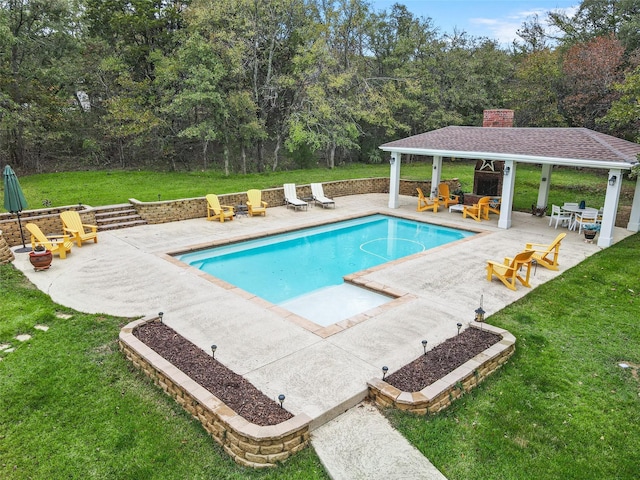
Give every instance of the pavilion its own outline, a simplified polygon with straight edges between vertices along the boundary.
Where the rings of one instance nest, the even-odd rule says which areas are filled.
[[[537,202],[537,206],[546,206],[551,183],[553,166],[566,166],[608,170],[608,179],[598,246],[607,247],[613,243],[613,235],[622,182],[622,176],[638,164],[639,144],[584,128],[542,128],[449,126],[384,144],[378,148],[390,154],[390,175],[389,208],[398,208],[400,171],[402,155],[420,155],[433,157],[433,166],[431,180],[432,190],[431,195],[437,194],[437,186],[441,181],[442,157],[464,158],[490,161],[504,161],[504,178],[501,195],[501,210],[498,222],[498,228],[510,229],[515,180],[518,162],[541,165],[541,174]],[[627,229],[636,233],[640,228],[640,177],[638,177],[635,190],[630,218]]]

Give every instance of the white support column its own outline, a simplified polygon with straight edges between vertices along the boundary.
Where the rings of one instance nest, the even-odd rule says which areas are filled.
[[[388,204],[389,208],[394,208],[394,209],[399,207],[399,188],[400,174],[401,154],[396,152],[392,152],[390,159],[390,172],[389,195],[389,200]]]
[[[498,222],[498,227],[500,228],[507,229],[511,227],[511,217],[514,192],[516,169],[516,163],[511,160],[506,160],[504,166],[504,175],[502,187],[500,214]]]
[[[622,182],[622,177],[621,170],[617,169],[609,169],[608,181],[603,210],[603,217],[597,244],[600,247],[609,247],[613,242],[613,231],[615,224],[617,210]]]
[[[441,180],[442,162],[442,156],[433,156],[433,164],[431,180],[431,192],[430,197],[434,198],[438,196],[438,186]]]
[[[550,189],[551,178],[552,170],[552,164],[543,164],[542,167],[541,176],[538,195],[536,207],[548,207],[548,197]]]
[[[630,216],[630,218],[627,226],[627,230],[634,232],[640,231],[640,174],[637,178],[636,184]]]

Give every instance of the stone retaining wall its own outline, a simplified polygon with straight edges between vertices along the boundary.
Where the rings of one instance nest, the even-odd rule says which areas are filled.
[[[190,219],[206,217],[206,201],[205,196],[175,200],[144,202],[133,199],[128,199],[139,215],[149,224],[158,224]],[[20,213],[26,242],[29,238],[29,232],[24,229],[24,223],[35,222],[46,235],[62,234],[62,225],[58,215],[63,211],[72,209],[80,212],[83,223],[96,224],[94,209],[90,206],[78,205],[27,211]],[[333,198],[342,196],[372,193],[389,193],[389,177],[342,180],[323,183],[323,189],[326,196]],[[10,247],[22,244],[16,214],[0,213],[0,227],[5,233],[5,238]],[[416,187],[421,187],[425,192],[430,192],[432,182],[400,180],[399,195],[417,196]],[[268,207],[284,206],[284,194],[283,187],[262,190],[262,199],[268,203]],[[233,206],[246,203],[246,192],[218,195],[221,204]],[[311,196],[310,184],[297,185],[297,193],[299,198]],[[445,182],[453,189],[458,188],[459,183],[455,180]]]
[[[79,212],[83,223],[96,225],[94,208],[86,205],[75,205],[73,206],[67,206],[25,211],[21,212],[20,219],[20,223],[22,227],[24,238],[26,244],[30,244],[30,234],[24,225],[28,223],[36,223],[45,235],[60,235],[63,233],[60,213],[69,210],[75,210]],[[8,213],[0,214],[0,228],[3,232],[6,240],[9,246],[13,246],[22,245],[22,238],[20,232],[16,215]]]
[[[128,359],[148,376],[160,387],[194,417],[237,463],[247,467],[260,468],[273,467],[307,446],[309,439],[309,425],[312,419],[303,413],[279,424],[271,426],[257,426],[237,414],[216,397],[139,340],[133,333],[136,327],[151,321],[160,321],[156,315],[129,323],[121,331],[119,337],[120,348]]]
[[[6,241],[3,234],[2,230],[0,230],[0,265],[12,262],[15,258],[14,255]]]
[[[449,406],[453,401],[472,389],[503,365],[515,350],[515,337],[506,330],[483,323],[471,322],[470,328],[481,328],[499,335],[503,338],[497,343],[471,359],[444,377],[418,392],[404,392],[392,386],[383,380],[375,378],[368,382],[369,396],[379,406],[385,408],[395,408],[421,415],[438,412]]]
[[[186,199],[151,202],[141,202],[135,199],[128,200],[136,209],[138,214],[149,224],[157,224],[189,219],[206,217],[207,202],[204,196]],[[336,197],[369,193],[386,193],[389,189],[389,178],[367,178],[361,179],[338,181],[322,183],[325,195],[332,198]],[[267,208],[284,205],[284,191],[283,187],[262,190],[262,200],[268,203]],[[217,194],[221,204],[234,206],[247,203],[246,192],[226,194]],[[297,194],[299,198],[311,196],[311,189],[309,184],[297,185]],[[401,194],[412,194],[407,193],[411,188],[401,189]]]

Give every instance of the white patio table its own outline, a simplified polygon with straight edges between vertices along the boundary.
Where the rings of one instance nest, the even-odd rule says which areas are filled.
[[[568,228],[570,230],[575,230],[575,221],[574,219],[576,214],[581,214],[587,212],[595,212],[597,215],[598,209],[591,207],[579,208],[579,206],[562,206],[561,209],[563,211],[572,213],[572,219],[569,223]]]

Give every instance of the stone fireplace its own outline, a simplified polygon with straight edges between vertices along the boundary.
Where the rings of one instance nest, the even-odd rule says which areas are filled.
[[[475,167],[474,176],[473,194],[480,197],[485,196],[500,196],[502,191],[504,161],[478,160]]]
[[[501,196],[504,171],[504,161],[481,160],[477,160],[474,172],[474,176],[473,189],[471,194],[465,194],[464,203],[469,204],[476,203],[479,198],[486,196]],[[513,127],[514,115],[514,111],[506,109],[492,109],[483,111],[483,127],[488,128],[506,128]]]

